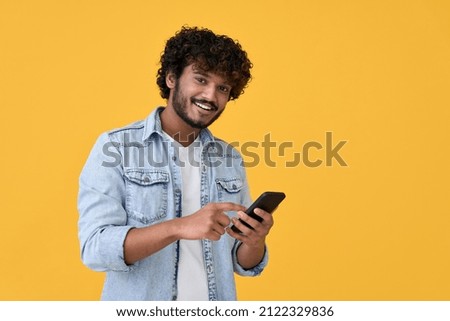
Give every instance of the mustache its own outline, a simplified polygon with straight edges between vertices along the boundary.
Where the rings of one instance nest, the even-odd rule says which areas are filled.
[[[191,102],[194,103],[196,102],[199,103],[203,104],[208,105],[213,108],[213,110],[217,111],[218,109],[218,107],[214,102],[203,99],[199,99],[191,98]]]

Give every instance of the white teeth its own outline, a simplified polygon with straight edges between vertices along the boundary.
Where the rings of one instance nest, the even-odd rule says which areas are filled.
[[[205,110],[212,110],[212,108],[203,104],[196,102],[194,104],[199,107]]]

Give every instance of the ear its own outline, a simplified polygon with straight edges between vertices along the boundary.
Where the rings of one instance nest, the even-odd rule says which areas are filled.
[[[168,88],[173,89],[175,87],[177,79],[176,78],[175,74],[171,72],[168,72],[166,76],[166,84]]]

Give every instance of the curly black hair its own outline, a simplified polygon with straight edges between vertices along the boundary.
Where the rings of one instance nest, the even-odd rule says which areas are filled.
[[[232,88],[230,92],[230,100],[237,99],[243,92],[247,84],[251,79],[250,69],[252,68],[252,64],[247,55],[238,42],[224,35],[217,35],[210,30],[205,28],[189,27],[183,26],[181,30],[168,40],[160,60],[161,66],[157,73],[157,85],[159,86],[161,97],[165,99],[169,98],[170,89],[166,86],[166,75],[170,72],[174,73],[177,79],[180,77],[185,67],[193,63],[199,68],[205,71],[210,71],[218,74],[225,78]]]

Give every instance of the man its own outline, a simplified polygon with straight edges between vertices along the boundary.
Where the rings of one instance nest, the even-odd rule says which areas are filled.
[[[250,78],[251,63],[239,44],[226,36],[217,35],[209,30],[184,27],[167,42],[161,61],[157,82],[163,98],[167,99],[167,106],[158,108],[145,120],[103,134],[97,141],[81,173],[78,203],[79,214],[79,235],[83,262],[94,270],[107,272],[102,296],[103,300],[236,300],[234,272],[247,276],[259,275],[267,263],[265,239],[273,224],[272,215],[261,210],[255,212],[264,220],[260,223],[242,212],[251,202],[241,155],[229,145],[213,136],[207,127],[217,119],[224,110],[228,101],[239,97]],[[236,233],[230,227],[233,223],[242,233]],[[250,225],[253,229],[244,226],[236,216]]]

